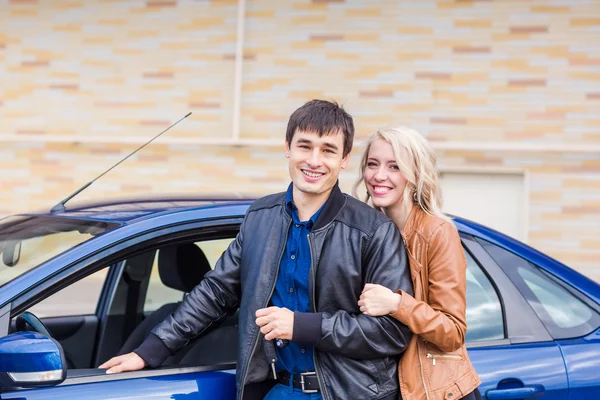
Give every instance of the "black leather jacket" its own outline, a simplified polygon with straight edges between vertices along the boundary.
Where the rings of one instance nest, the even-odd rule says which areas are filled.
[[[360,312],[357,302],[365,283],[379,283],[393,290],[400,289],[412,294],[413,290],[406,255],[400,234],[394,223],[382,214],[363,203],[342,193],[336,185],[309,236],[312,260],[309,293],[314,313],[295,313],[293,341],[313,344],[315,366],[324,400],[343,399],[385,399],[398,398],[397,360],[410,340],[411,334],[407,327],[390,317],[368,317]],[[285,206],[285,192],[260,198],[249,208],[238,235],[218,262],[216,266],[188,296],[174,313],[154,329],[146,341],[135,351],[152,367],[161,365],[165,358],[208,329],[219,323],[239,307],[239,353],[237,367],[237,399],[251,398],[247,385],[269,379],[271,370],[262,348],[273,343],[265,340],[255,322],[255,312],[269,304],[284,251],[291,218]]]

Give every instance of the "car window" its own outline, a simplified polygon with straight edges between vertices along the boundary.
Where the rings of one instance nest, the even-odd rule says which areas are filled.
[[[165,304],[174,303],[181,301],[186,293],[166,286],[161,280],[158,267],[158,263],[160,252],[160,248],[156,253],[152,269],[148,288],[144,305],[144,313],[148,313],[156,310]],[[230,244],[233,238],[227,238],[225,239],[220,239],[203,241],[195,243],[203,252],[209,262],[211,269],[214,269],[217,261]]]
[[[28,311],[33,313],[39,318],[50,317],[92,315],[95,314],[99,298],[108,272],[108,268],[104,268],[64,288],[58,292],[32,306]]]
[[[469,253],[465,252],[467,260],[467,310],[466,314],[467,320],[467,324],[466,343],[493,340],[499,340],[504,338],[504,323],[501,303],[498,295],[494,287],[487,276],[478,264]]]
[[[87,220],[47,217],[21,216],[14,216],[0,220],[0,287],[15,278],[59,254],[112,229],[116,228],[118,224]]]
[[[491,243],[482,241],[483,246],[490,255],[502,268],[523,295],[554,338],[559,339],[583,336],[593,331],[600,326],[600,315],[580,299],[568,286],[527,260]]]

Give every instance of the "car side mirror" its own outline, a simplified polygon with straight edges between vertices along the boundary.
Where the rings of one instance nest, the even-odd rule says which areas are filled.
[[[66,377],[66,363],[62,346],[54,340],[36,332],[17,332],[0,338],[0,389],[10,389],[22,387],[38,387],[55,385],[64,381]]]
[[[19,262],[21,253],[21,241],[12,241],[5,243],[2,249],[2,261],[7,267],[11,267],[15,266]]]

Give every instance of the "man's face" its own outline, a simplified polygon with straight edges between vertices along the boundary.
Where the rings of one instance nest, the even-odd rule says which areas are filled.
[[[290,144],[286,142],[285,154],[289,161],[289,171],[294,187],[301,192],[311,195],[317,195],[325,193],[331,190],[337,181],[341,169],[347,166],[349,155],[343,156],[344,137],[342,132],[328,134],[320,137],[315,132],[296,131]]]

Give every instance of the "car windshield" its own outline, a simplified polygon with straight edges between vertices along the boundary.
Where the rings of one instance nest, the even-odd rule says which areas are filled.
[[[70,249],[100,234],[115,228],[118,224],[98,221],[34,216],[13,216],[0,220],[0,287],[35,267],[65,251]]]

